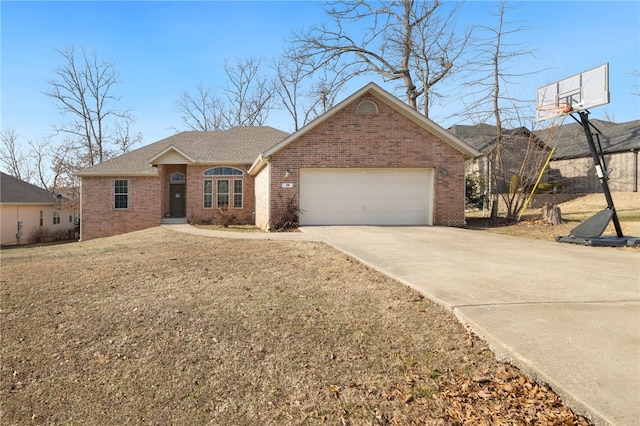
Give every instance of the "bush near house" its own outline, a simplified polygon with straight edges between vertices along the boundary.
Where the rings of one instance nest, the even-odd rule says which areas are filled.
[[[218,209],[215,210],[213,216],[213,223],[221,226],[226,229],[229,225],[233,225],[238,224],[238,220],[233,210],[226,205],[225,205]]]

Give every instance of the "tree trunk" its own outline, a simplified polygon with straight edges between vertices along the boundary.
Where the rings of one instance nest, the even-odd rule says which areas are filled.
[[[561,212],[560,208],[554,204],[553,205],[547,202],[543,205],[542,210],[542,222],[553,225],[557,225],[562,223]]]

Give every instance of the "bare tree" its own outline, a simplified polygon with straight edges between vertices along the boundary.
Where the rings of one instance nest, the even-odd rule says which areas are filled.
[[[198,84],[194,93],[184,92],[176,102],[177,109],[182,115],[183,124],[189,129],[199,131],[210,131],[223,129],[223,120],[221,106],[221,102],[210,88],[205,88],[202,84]]]
[[[250,58],[248,59],[239,59],[233,64],[226,62],[222,65],[227,77],[227,84],[221,88],[223,96],[219,98],[212,89],[206,88],[200,83],[194,93],[184,92],[176,102],[177,109],[182,115],[183,123],[188,129],[202,131],[222,130],[237,126],[250,126],[263,125],[266,121],[273,103],[275,90],[273,82],[262,73],[262,59]]]
[[[310,91],[307,95],[311,102],[310,106],[306,115],[307,122],[323,114],[332,108],[336,104],[337,98],[346,82],[341,76],[341,74],[326,74],[313,83]]]
[[[460,38],[451,30],[458,10],[458,5],[447,11],[440,0],[428,1],[403,0],[399,1],[367,2],[361,0],[328,3],[325,10],[332,23],[315,26],[306,32],[295,35],[293,41],[300,56],[299,61],[307,61],[312,57],[317,66],[340,69],[346,79],[366,73],[375,73],[387,81],[398,81],[405,94],[409,105],[415,109],[421,108],[424,115],[428,116],[431,96],[434,90],[434,86],[450,75],[454,62],[461,54],[470,35],[468,31]],[[361,27],[366,27],[361,36],[357,36]]]
[[[469,76],[465,85],[464,98],[474,100],[463,109],[462,113],[471,114],[478,122],[495,122],[497,129],[497,137],[500,138],[502,126],[506,124],[515,127],[523,121],[522,113],[531,103],[531,99],[518,99],[507,92],[507,87],[517,87],[519,82],[542,70],[529,70],[525,72],[516,72],[512,71],[517,61],[524,56],[534,56],[534,51],[521,44],[509,42],[509,37],[532,29],[531,27],[506,21],[506,13],[514,8],[506,6],[506,1],[502,0],[498,4],[498,11],[491,14],[497,21],[495,26],[481,26],[477,28],[476,34],[480,34],[479,38],[475,40],[471,49],[476,55],[467,64],[467,72]]]
[[[38,181],[38,185],[44,188],[52,189],[52,186],[55,187],[55,181],[52,177],[49,163],[54,154],[55,149],[52,149],[51,141],[48,139],[44,139],[36,142],[32,140],[28,143],[30,147],[30,156],[33,163],[31,167],[34,174],[33,179]]]
[[[514,62],[523,56],[534,55],[532,51],[520,44],[509,43],[509,37],[531,28],[506,22],[506,15],[510,9],[503,0],[498,3],[497,12],[491,14],[498,20],[495,26],[478,27],[478,32],[485,35],[475,42],[472,50],[477,54],[468,64],[471,76],[465,85],[466,93],[460,97],[474,100],[461,111],[478,123],[495,122],[494,141],[486,154],[491,162],[489,181],[492,200],[492,218],[498,215],[498,198],[502,197],[507,209],[507,218],[515,220],[518,216],[518,212],[525,200],[532,173],[536,177],[547,149],[544,142],[538,140],[533,133],[526,135],[522,132],[513,132],[507,129],[526,128],[531,116],[525,112],[531,103],[530,99],[519,99],[509,94],[505,88],[515,85],[519,81],[540,71],[534,70],[517,73],[511,71]]]
[[[51,169],[53,174],[52,183],[52,190],[67,193],[72,192],[79,187],[78,179],[74,176],[75,172],[81,169],[82,158],[78,158],[76,151],[72,143],[66,142],[52,149],[51,160]]]
[[[1,145],[0,148],[0,162],[7,173],[16,178],[33,184],[46,189],[51,189],[55,182],[52,178],[49,168],[51,159],[54,151],[50,140],[46,139],[38,141],[28,141],[26,145],[29,148],[25,151],[23,147],[18,141],[18,133],[12,128],[5,128],[0,134]]]
[[[135,120],[128,114],[123,116],[121,121],[116,122],[113,134],[114,144],[117,148],[117,150],[114,154],[120,155],[129,152],[134,147],[142,142],[143,138],[141,132],[134,135],[131,134],[131,126]]]
[[[291,117],[294,125],[294,132],[306,123],[306,115],[301,100],[301,94],[304,89],[303,84],[304,80],[309,74],[304,71],[304,65],[300,62],[292,61],[285,57],[278,61],[274,66],[277,75],[276,84],[274,89],[277,97],[282,106],[287,110]]]
[[[520,217],[519,213],[525,205],[529,193],[533,190],[537,179],[551,151],[547,138],[553,138],[558,127],[547,131],[545,141],[538,138],[535,132],[524,128],[509,130],[504,130],[498,146],[497,142],[489,153],[492,159],[493,177],[495,187],[503,202],[506,209],[506,218],[510,221],[517,221]]]
[[[232,65],[227,62],[222,66],[228,78],[228,83],[223,89],[226,100],[222,115],[222,120],[224,127],[264,125],[268,117],[274,94],[274,86],[270,80],[261,73],[262,60],[254,58],[239,59]]]
[[[28,153],[25,153],[21,148],[18,142],[18,135],[14,128],[6,128],[1,131],[0,136],[1,145],[0,148],[0,162],[8,174],[18,179],[25,181],[29,181],[31,177],[31,172],[28,163]]]
[[[112,142],[109,126],[128,115],[128,112],[116,111],[115,104],[121,99],[113,93],[115,85],[119,83],[119,78],[114,68],[113,63],[98,59],[95,53],[89,54],[83,49],[70,47],[65,50],[57,50],[65,63],[55,71],[55,77],[48,81],[50,89],[43,93],[54,100],[60,113],[71,118],[68,123],[55,126],[55,130],[70,136],[68,140],[77,149],[80,168],[99,163],[108,158],[109,149]]]
[[[329,72],[325,69],[318,69],[312,64],[297,61],[301,56],[290,50],[273,66],[277,75],[275,86],[275,92],[280,104],[290,113],[296,131],[320,115],[332,108],[341,89],[345,82],[344,77],[333,70]]]

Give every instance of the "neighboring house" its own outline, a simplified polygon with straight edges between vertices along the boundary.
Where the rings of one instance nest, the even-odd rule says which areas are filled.
[[[464,224],[465,160],[479,155],[478,151],[374,84],[370,83],[297,132],[290,135],[269,127],[245,127],[216,132],[184,132],[94,166],[77,174],[81,179],[81,238],[85,240],[139,230],[175,220],[194,223],[212,220],[216,212],[228,208],[240,222],[253,223],[267,231],[285,214],[289,203],[301,208],[300,225],[431,225],[460,226]]]
[[[602,188],[595,170],[594,163],[584,131],[581,123],[571,122],[570,123],[534,131],[539,148],[547,154],[555,147],[555,151],[547,168],[541,182],[556,188],[560,192],[576,194],[602,192]],[[609,188],[615,192],[635,192],[639,191],[640,160],[639,156],[640,146],[640,120],[618,123],[599,120],[589,120],[601,133],[599,139],[609,174]],[[488,185],[493,160],[492,151],[495,145],[496,127],[491,125],[481,124],[477,125],[455,125],[448,130],[483,154],[479,157],[467,162],[467,173],[475,176]],[[526,150],[525,140],[529,137],[530,133],[526,128],[503,130],[504,134],[511,137],[518,134],[523,142],[513,145],[513,150],[508,150],[509,155],[515,158],[523,156]],[[506,178],[500,190],[508,189]],[[517,166],[512,172],[517,173]],[[594,139],[597,144],[598,140],[594,135]]]
[[[563,192],[574,193],[587,193],[602,192],[602,188],[596,172],[594,163],[582,125],[576,121],[559,127],[549,142],[551,146],[556,146],[556,151],[550,163],[547,178],[550,183],[559,183],[563,188]],[[623,123],[616,123],[594,119],[589,121],[601,132],[599,138],[606,164],[606,168],[610,171],[608,185],[613,192],[636,192],[640,189],[638,181],[640,164],[638,152],[640,151],[640,119]],[[548,138],[549,131],[535,132],[542,138]]]
[[[0,207],[1,245],[14,245],[48,241],[59,239],[68,239],[70,234],[74,232],[75,222],[73,215],[61,208],[62,197],[51,192],[13,177],[4,173],[0,172]]]
[[[525,175],[528,181],[535,180],[539,174],[539,170],[548,156],[550,151],[545,142],[531,133],[529,129],[522,127],[514,129],[502,129],[503,136],[501,154],[501,158],[497,160],[495,151],[497,130],[496,126],[484,124],[475,125],[454,125],[448,130],[480,152],[481,156],[471,159],[467,163],[467,174],[478,178],[481,186],[489,193],[493,193],[491,174],[495,174],[498,194],[510,191],[514,177]],[[497,166],[496,161],[501,162]]]

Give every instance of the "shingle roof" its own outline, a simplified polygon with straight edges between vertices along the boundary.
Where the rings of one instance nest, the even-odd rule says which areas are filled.
[[[222,131],[188,131],[180,133],[106,161],[77,173],[77,176],[144,175],[154,176],[158,173],[151,165],[150,160],[172,147],[187,155],[198,163],[207,164],[251,164],[260,153],[284,139],[288,134],[272,127],[264,126],[252,126],[250,127],[236,127]]]
[[[640,149],[640,120],[636,120],[622,123],[616,123],[595,119],[590,121],[601,133],[600,138],[600,144],[604,153],[606,154],[636,150]],[[550,136],[554,132],[549,145],[557,147],[553,159],[565,159],[585,157],[590,155],[590,151],[586,137],[581,123],[573,122],[552,130],[548,129],[536,132],[537,135],[543,139]]]
[[[5,204],[56,204],[58,201],[54,193],[18,179],[4,173],[0,172],[0,203]]]
[[[484,124],[478,124],[474,125],[454,125],[447,130],[477,150],[484,154],[496,144],[496,137],[497,127],[492,125]],[[521,127],[522,128],[510,129],[502,129],[503,137],[507,136],[522,137],[528,137],[530,133],[528,129]]]
[[[535,135],[551,147],[557,147],[553,159],[579,158],[591,155],[582,124],[574,122],[561,126],[533,131]],[[600,139],[601,147],[605,154],[635,150],[640,149],[640,120],[621,123],[616,123],[595,119],[589,121],[601,132]],[[478,125],[454,125],[448,130],[479,151],[484,153],[495,144],[496,126],[479,123]],[[503,131],[506,135],[519,129],[508,129]]]
[[[482,153],[486,153],[489,147],[495,143],[496,135],[496,127],[491,125],[483,124],[479,124],[475,125],[454,125],[447,130]]]

